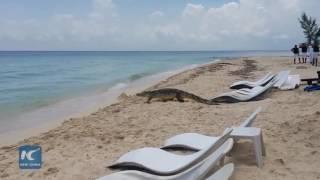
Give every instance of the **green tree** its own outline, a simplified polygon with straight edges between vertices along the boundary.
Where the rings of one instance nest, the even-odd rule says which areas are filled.
[[[319,40],[318,39],[320,36],[320,26],[318,32],[319,33],[317,33],[315,41],[316,42],[319,44]]]
[[[298,20],[299,20],[301,27],[303,30],[303,34],[304,32],[308,44],[311,44],[312,41],[317,41],[317,40],[320,35],[320,29],[318,25],[317,24],[316,19],[311,17],[312,16],[306,16],[308,15],[304,12]]]

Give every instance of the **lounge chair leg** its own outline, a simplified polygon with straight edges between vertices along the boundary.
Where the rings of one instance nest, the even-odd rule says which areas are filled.
[[[262,168],[263,164],[262,156],[261,141],[261,136],[257,136],[255,137],[254,137],[253,141],[255,152],[257,164],[259,168]]]
[[[261,141],[262,155],[265,156],[266,156],[266,151],[264,143],[262,131],[261,134]]]

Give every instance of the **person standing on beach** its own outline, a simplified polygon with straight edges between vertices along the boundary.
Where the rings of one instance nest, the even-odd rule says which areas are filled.
[[[308,61],[308,63],[313,64],[313,48],[312,44],[309,44],[307,51]]]
[[[301,53],[302,51],[301,55],[302,59],[302,63],[306,63],[307,57],[307,52],[308,48],[306,44],[304,43],[302,43],[300,47],[301,47]]]
[[[313,56],[312,65],[317,66],[318,59],[319,53],[319,46],[318,42],[315,42],[313,45]]]
[[[296,59],[298,59],[300,64],[299,50],[298,46],[296,45],[290,50],[293,52],[294,56],[294,64],[296,64]]]

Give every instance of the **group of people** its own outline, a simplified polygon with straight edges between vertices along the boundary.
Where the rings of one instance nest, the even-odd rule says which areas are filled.
[[[315,43],[307,45],[306,43],[302,43],[300,46],[296,45],[290,50],[294,53],[294,64],[296,64],[296,60],[300,61],[298,62],[301,63],[306,63],[308,62],[315,66],[317,66],[319,53],[319,47],[318,43]],[[301,52],[300,54],[300,50],[301,48]]]

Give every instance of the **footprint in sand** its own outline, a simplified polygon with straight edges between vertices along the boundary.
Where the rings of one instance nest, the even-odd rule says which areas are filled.
[[[309,154],[314,155],[318,153],[318,151],[313,151]]]
[[[7,173],[5,173],[0,176],[2,178],[6,178],[10,175]]]
[[[52,168],[48,168],[46,172],[44,172],[44,174],[45,176],[57,173],[58,171],[59,173],[59,169],[55,167],[50,167]]]
[[[281,158],[277,158],[279,159],[276,159],[273,161],[279,165],[285,165],[285,161]]]

